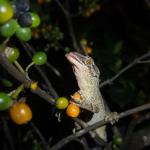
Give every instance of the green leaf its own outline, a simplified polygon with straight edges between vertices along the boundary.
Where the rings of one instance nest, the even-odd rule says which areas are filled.
[[[70,52],[70,48],[68,47],[66,47],[65,50],[65,52],[68,52],[66,53]]]
[[[122,48],[123,46],[123,41],[118,41],[114,46],[113,50],[113,54],[118,54]]]
[[[123,60],[119,59],[117,60],[116,61],[116,62],[110,66],[110,69],[114,71],[116,73],[121,69],[122,65],[122,61]]]
[[[6,79],[2,78],[0,78],[0,81],[3,86],[8,87],[12,87],[13,85],[14,84],[10,81]]]

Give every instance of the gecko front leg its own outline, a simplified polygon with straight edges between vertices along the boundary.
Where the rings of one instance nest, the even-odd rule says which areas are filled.
[[[80,107],[82,108],[96,113],[99,112],[99,107],[98,106],[94,104],[93,106],[93,104],[95,99],[91,96],[89,97],[90,101],[94,101],[93,102],[93,103],[88,103],[89,101],[87,101],[88,95],[86,96],[84,96],[84,91],[83,93],[80,89],[78,92],[76,92],[72,95],[71,96],[72,99],[71,102],[75,103]]]

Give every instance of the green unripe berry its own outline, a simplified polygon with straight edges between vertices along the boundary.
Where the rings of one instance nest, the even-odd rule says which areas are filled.
[[[38,65],[42,65],[46,63],[47,59],[47,56],[45,52],[39,51],[40,52],[36,52],[33,57],[32,60],[34,63],[34,64]]]
[[[60,109],[64,109],[68,106],[69,102],[68,102],[67,98],[63,97],[59,97],[56,101],[56,108]]]
[[[11,99],[6,93],[2,92],[0,92],[0,111],[8,109],[12,104],[12,100]]]
[[[36,27],[40,25],[40,17],[35,13],[32,12],[30,13],[31,17],[32,23],[31,27]]]
[[[0,27],[0,32],[2,36],[7,38],[12,36],[17,30],[18,28],[18,24],[16,20],[14,19],[12,19],[10,20],[4,24]]]
[[[18,27],[20,28],[16,31],[16,35],[19,40],[26,42],[30,40],[32,36],[31,29],[27,27]]]

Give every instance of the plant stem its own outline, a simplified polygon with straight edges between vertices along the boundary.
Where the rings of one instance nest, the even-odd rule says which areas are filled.
[[[25,74],[25,72],[21,65],[20,65],[18,61],[14,61],[15,66],[16,66],[21,73]]]

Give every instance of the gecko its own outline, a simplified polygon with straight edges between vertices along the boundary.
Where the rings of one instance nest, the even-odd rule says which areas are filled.
[[[93,112],[93,115],[90,121],[87,122],[88,125],[91,125],[95,123],[104,119],[108,113],[108,112],[105,105],[104,100],[101,94],[99,86],[100,78],[99,79],[100,73],[100,72],[94,61],[91,57],[87,56],[85,56],[77,52],[71,52],[66,54],[66,57],[72,65],[73,71],[74,73],[78,84],[79,90],[78,92],[80,93],[81,97],[77,104],[80,107],[89,111]],[[106,141],[107,136],[106,135],[105,125],[95,130],[98,135],[104,140]]]

